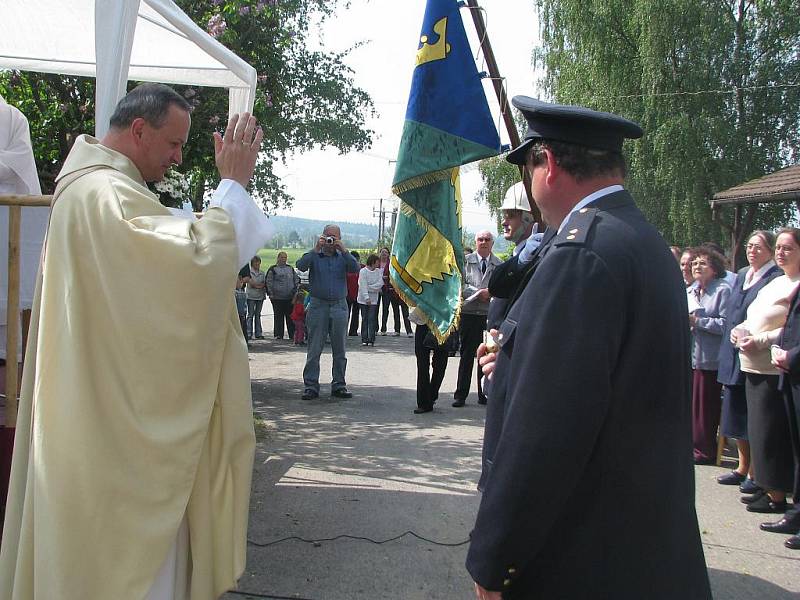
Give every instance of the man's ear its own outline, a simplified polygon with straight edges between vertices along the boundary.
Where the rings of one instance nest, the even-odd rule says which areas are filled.
[[[560,172],[560,168],[554,155],[549,148],[544,148],[543,151],[546,157],[546,165],[547,171],[545,176],[545,180],[548,185],[552,185],[558,177]]]
[[[144,130],[146,125],[146,120],[140,117],[135,119],[131,122],[130,129],[131,134],[134,139],[137,143],[141,142],[144,134]]]

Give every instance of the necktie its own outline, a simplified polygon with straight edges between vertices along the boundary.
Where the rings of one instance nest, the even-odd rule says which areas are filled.
[[[481,260],[481,273],[484,274],[485,274],[486,270],[486,259],[484,258],[482,259]]]

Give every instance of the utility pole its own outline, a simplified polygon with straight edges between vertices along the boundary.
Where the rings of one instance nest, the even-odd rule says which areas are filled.
[[[378,240],[382,240],[384,236],[385,222],[385,212],[383,206],[383,198],[379,198],[379,208],[377,214],[373,207],[373,216],[378,216]]]

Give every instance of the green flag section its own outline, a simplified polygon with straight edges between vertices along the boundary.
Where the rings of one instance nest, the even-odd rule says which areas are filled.
[[[401,193],[402,201],[395,233],[391,259],[390,274],[394,288],[406,303],[419,309],[418,313],[441,342],[457,324],[459,319],[463,264],[463,249],[461,241],[461,202],[458,178],[458,167],[451,169],[449,178]]]
[[[458,173],[460,165],[498,154],[500,143],[463,25],[456,0],[428,0],[420,38],[392,190],[401,200],[400,214],[395,231],[390,270],[391,283],[406,303],[418,309],[418,313],[441,343],[458,324],[460,313],[463,263],[461,203]]]

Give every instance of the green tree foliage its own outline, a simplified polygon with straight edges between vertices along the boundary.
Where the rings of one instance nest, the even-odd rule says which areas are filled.
[[[479,170],[484,185],[478,192],[476,201],[487,205],[491,214],[499,219],[501,205],[508,188],[521,180],[521,175],[518,167],[506,161],[504,156],[496,156],[480,161]]]
[[[201,27],[254,67],[258,74],[258,87],[254,113],[265,131],[263,149],[252,185],[255,192],[267,209],[289,206],[292,200],[272,170],[276,161],[284,160],[289,152],[320,146],[334,146],[342,152],[370,147],[373,132],[365,127],[365,118],[375,111],[369,95],[353,83],[351,70],[344,62],[347,53],[333,53],[310,47],[309,38],[316,32],[312,25],[332,16],[339,3],[334,0],[177,0],[177,4]],[[0,73],[0,93],[29,117],[35,156],[45,191],[52,192],[54,179],[76,136],[94,130],[94,80],[25,72]],[[191,177],[195,208],[200,208],[204,191],[217,183],[211,138],[213,130],[223,130],[227,122],[228,90],[202,87],[176,87],[193,106],[193,125],[180,170]]]
[[[646,216],[672,244],[687,245],[721,237],[722,230],[712,219],[708,203],[714,193],[770,172],[797,161],[800,121],[800,19],[796,0],[666,0],[656,3],[644,0],[535,0],[540,14],[542,45],[535,53],[534,62],[545,69],[544,88],[555,101],[583,105],[624,115],[642,124],[646,137],[626,145],[631,171],[628,182]],[[788,205],[762,205],[752,225],[770,227],[785,223],[791,214]],[[730,215],[722,214],[720,223],[730,223]]]

